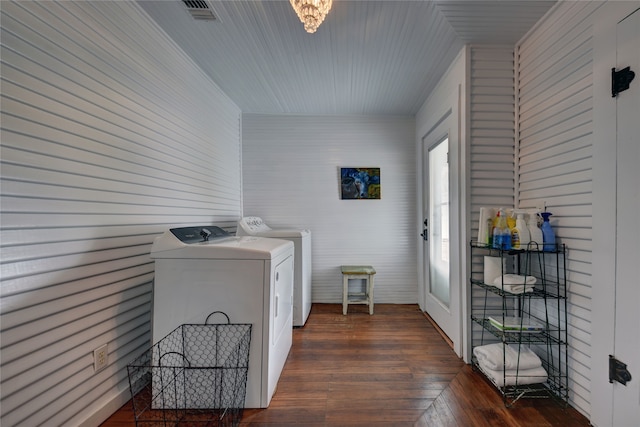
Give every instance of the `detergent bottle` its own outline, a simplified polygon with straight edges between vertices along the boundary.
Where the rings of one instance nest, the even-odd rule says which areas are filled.
[[[503,208],[500,208],[497,215],[497,222],[493,232],[493,246],[494,248],[507,250],[511,249],[511,234],[508,227],[505,212]]]
[[[530,238],[530,243],[529,248],[533,250],[542,250],[544,241],[543,236],[542,230],[539,228],[537,223],[538,219],[538,214],[535,210],[529,213],[528,227]]]
[[[511,244],[514,249],[527,249],[528,245],[530,241],[530,234],[524,219],[524,215],[526,212],[522,210],[514,210],[514,212],[517,216],[515,227],[511,231]]]
[[[543,235],[544,251],[556,251],[555,239],[555,235],[549,221],[549,217],[553,214],[549,212],[543,212],[539,214],[543,217],[543,222],[541,228]]]

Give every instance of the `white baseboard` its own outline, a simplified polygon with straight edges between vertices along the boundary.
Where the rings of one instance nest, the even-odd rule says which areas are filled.
[[[130,389],[125,388],[116,395],[110,400],[91,414],[88,415],[84,420],[79,423],[79,426],[84,427],[98,427],[119,409],[131,399]]]

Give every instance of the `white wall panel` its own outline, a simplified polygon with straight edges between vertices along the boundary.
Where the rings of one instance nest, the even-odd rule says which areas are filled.
[[[569,343],[569,377],[570,401],[575,407],[588,416],[590,412],[591,298],[592,207],[593,105],[592,94],[593,52],[592,29],[596,10],[603,4],[599,2],[561,2],[538,27],[522,40],[517,49],[517,97],[519,126],[517,159],[519,191],[517,196],[520,207],[531,208],[544,204],[552,214],[551,223],[558,239],[569,247],[567,262]]]
[[[156,25],[134,2],[2,2],[2,182],[1,255],[2,395],[2,425],[97,425],[129,398],[125,365],[149,345],[153,263],[148,255],[153,238],[170,226],[215,222],[232,228],[241,211],[240,140],[240,111]],[[109,365],[104,371],[93,373],[92,350],[108,343]]]
[[[515,127],[514,76],[514,55],[513,48],[509,46],[471,46],[471,53],[470,146],[471,153],[470,157],[471,237],[476,238],[478,229],[479,211],[481,206],[508,207],[514,206],[514,131]]]
[[[375,302],[380,303],[417,303],[416,259],[415,254],[418,237],[415,233],[415,170],[413,164],[414,119],[409,117],[302,116],[243,115],[243,165],[244,215],[261,216],[273,228],[308,228],[312,231],[313,278],[312,298],[314,302],[335,303],[342,301],[342,280],[340,264],[366,264],[374,266],[377,272],[375,279]],[[381,200],[340,200],[339,167],[381,167]]]
[[[470,109],[470,213],[469,217],[472,240],[477,240],[480,207],[514,207],[515,176],[514,178],[515,126],[514,76],[514,51],[512,46],[488,45],[470,47],[470,84],[471,88]],[[483,256],[476,256],[471,259],[471,275],[476,278],[481,278],[484,265]],[[473,286],[474,297],[472,301],[476,304],[483,303],[483,291]],[[500,306],[502,300],[491,297],[486,306]],[[477,325],[471,323],[471,327],[479,330]],[[482,306],[472,306],[473,310]],[[477,341],[471,345],[478,345]]]

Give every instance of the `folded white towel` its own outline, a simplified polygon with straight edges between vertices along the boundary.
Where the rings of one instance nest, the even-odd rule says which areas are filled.
[[[531,285],[510,285],[506,284],[504,285],[497,285],[497,287],[507,292],[514,294],[521,294],[527,292],[533,292],[535,286]]]
[[[499,287],[502,285],[525,285],[534,286],[537,280],[535,276],[526,276],[515,274],[505,274],[500,276],[499,276],[494,280],[493,284]]]
[[[520,352],[518,352],[518,347],[501,343],[495,343],[476,347],[472,350],[479,363],[491,370],[501,370],[504,368],[508,370],[513,370],[517,369],[524,370],[532,369],[540,367],[542,363],[539,357],[532,351],[528,347],[520,346]]]
[[[543,383],[547,381],[548,375],[545,369],[541,366],[537,368],[522,370],[491,370],[481,364],[479,364],[481,371],[495,384],[499,387],[514,385],[521,385]]]

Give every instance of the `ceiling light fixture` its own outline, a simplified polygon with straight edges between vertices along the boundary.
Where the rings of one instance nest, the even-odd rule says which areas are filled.
[[[323,21],[331,8],[332,4],[332,0],[290,0],[291,5],[304,25],[305,30],[309,33],[314,33]]]

